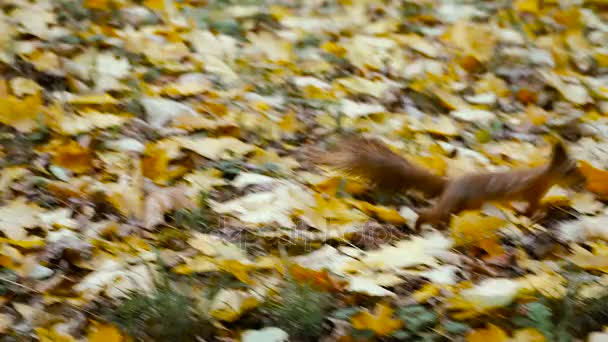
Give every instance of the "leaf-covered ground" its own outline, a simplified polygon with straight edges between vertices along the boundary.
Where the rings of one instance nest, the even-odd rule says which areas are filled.
[[[451,341],[545,341],[606,340],[608,265],[608,123],[608,3],[600,0],[435,1],[359,0],[260,1],[232,0],[4,0],[0,1],[0,330],[4,341],[286,341]],[[435,202],[409,192],[386,203],[372,194],[367,183],[312,164],[310,157],[331,148],[343,131],[380,138],[400,154],[440,175],[455,176],[473,172],[539,165],[549,160],[551,138],[561,137],[587,177],[586,189],[580,191],[554,186],[543,200],[548,214],[537,222],[516,213],[517,206],[491,206],[454,216],[448,229],[411,232],[418,210]]]

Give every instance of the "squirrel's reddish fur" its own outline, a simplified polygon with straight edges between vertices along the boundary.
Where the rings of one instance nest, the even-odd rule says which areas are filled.
[[[559,142],[553,146],[551,160],[543,166],[499,172],[476,173],[450,179],[436,175],[429,171],[410,162],[390,149],[379,140],[350,136],[341,140],[336,151],[323,154],[316,160],[320,163],[340,169],[354,175],[365,177],[381,190],[394,191],[401,191],[412,189],[420,191],[429,197],[440,196],[434,206],[420,211],[415,226],[416,231],[425,223],[436,225],[446,225],[452,214],[456,214],[464,210],[473,210],[481,208],[485,202],[525,201],[529,204],[524,214],[531,216],[537,211],[541,199],[553,185],[580,186],[586,180],[578,168],[576,161],[570,158],[563,143]]]
[[[340,170],[348,174],[364,178],[378,189],[387,192],[405,191],[410,189],[414,189],[421,192],[428,197],[435,197],[443,191],[447,183],[447,178],[441,177],[419,166],[412,163],[391,150],[388,146],[376,139],[356,136],[346,136],[339,141],[337,150],[321,154],[315,158],[317,162]]]

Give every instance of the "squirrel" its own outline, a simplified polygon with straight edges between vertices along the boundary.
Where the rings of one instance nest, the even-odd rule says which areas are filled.
[[[428,223],[435,226],[446,226],[452,215],[467,210],[475,210],[481,208],[485,202],[525,201],[529,204],[523,215],[533,216],[539,208],[540,201],[550,188],[556,184],[572,187],[581,187],[586,180],[579,169],[576,160],[570,158],[564,144],[560,141],[553,145],[551,160],[544,165],[501,172],[490,172],[469,174],[451,179],[439,176],[414,164],[391,150],[383,143],[375,139],[350,136],[341,140],[338,151],[325,153],[318,158],[318,162],[368,179],[378,188],[393,191],[399,191],[411,189],[419,190],[428,197],[439,197],[434,207],[419,210],[414,229],[418,232],[422,224]]]
[[[375,138],[366,138],[354,135],[346,135],[340,139],[337,150],[318,154],[315,158],[316,163],[332,167],[352,176],[357,176],[365,179],[377,190],[390,193],[403,192],[412,189],[418,190],[426,196],[432,198],[442,193],[449,179],[437,175],[420,166],[413,163],[391,150],[387,145]]]

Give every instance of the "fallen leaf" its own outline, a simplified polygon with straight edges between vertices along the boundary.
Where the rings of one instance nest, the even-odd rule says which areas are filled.
[[[182,115],[186,115],[194,117],[198,116],[195,110],[187,104],[172,100],[163,98],[144,97],[140,101],[146,113],[147,122],[154,128],[159,128],[163,127],[174,119]]]
[[[367,252],[361,259],[362,263],[371,267],[382,269],[388,269],[403,268],[421,265],[435,266],[437,262],[435,257],[451,248],[453,242],[442,235],[437,233],[428,235],[424,237],[415,236],[408,240],[402,240],[393,245],[385,245],[378,249]]]
[[[393,292],[386,289],[377,283],[377,279],[372,278],[368,277],[358,276],[353,276],[348,279],[348,285],[346,289],[351,292],[360,293],[370,296],[385,297],[396,297],[397,295]]]
[[[177,137],[172,139],[183,148],[191,150],[209,159],[218,160],[230,157],[240,157],[254,150],[253,146],[245,143],[233,137],[209,138],[195,138]]]
[[[87,132],[96,129],[103,129],[120,126],[129,120],[129,118],[107,113],[103,113],[94,111],[85,111],[80,113],[80,115],[62,115],[59,117],[54,117],[53,128],[65,135],[75,135]]]
[[[230,289],[221,289],[219,293],[213,298],[209,312],[211,316],[221,321],[232,322],[236,320],[244,314],[258,306],[260,302],[258,298],[247,291],[243,291]]]
[[[39,119],[41,118],[42,102],[42,97],[38,94],[25,97],[24,99],[21,99],[11,96],[0,98],[0,123],[8,125],[16,129],[21,132],[28,133],[34,131],[39,124]]]
[[[375,307],[373,313],[366,310],[358,313],[351,317],[351,322],[354,328],[358,330],[371,330],[375,335],[380,337],[387,336],[398,329],[403,325],[402,321],[393,318],[393,310],[388,306],[379,302]]]
[[[184,188],[180,187],[170,187],[166,188],[159,188],[147,195],[144,201],[144,209],[143,224],[146,229],[152,229],[164,222],[164,214],[170,211],[173,211],[184,208],[189,209],[196,207],[196,203],[186,196],[186,192]]]
[[[477,312],[484,312],[491,309],[507,306],[512,303],[523,287],[520,282],[506,278],[488,278],[477,285],[473,287],[460,291],[460,298],[455,299],[454,303],[459,303],[453,306],[455,308],[460,308]]]
[[[546,340],[545,336],[538,330],[534,328],[523,328],[525,329],[520,329],[514,332],[513,336],[510,340],[510,342],[545,342]]]
[[[45,212],[45,210],[37,205],[29,202],[24,198],[20,197],[0,207],[0,229],[9,239],[16,240],[26,240],[28,234],[25,228],[33,228],[39,225],[40,223],[39,215]]]
[[[69,335],[58,332],[52,327],[48,329],[40,327],[34,329],[37,336],[41,342],[76,342],[75,338]]]
[[[498,229],[504,227],[507,223],[505,220],[491,216],[485,216],[476,211],[466,211],[452,218],[451,227],[451,235],[454,240],[456,246],[466,246],[470,247],[475,246],[481,248],[487,252],[490,257],[500,255],[504,252],[497,242],[499,237],[496,233]]]
[[[508,337],[507,333],[500,328],[492,324],[488,324],[486,328],[473,330],[466,335],[466,342],[483,342],[492,341],[501,342],[505,342],[509,341],[509,337]]]
[[[69,140],[66,142],[61,144],[51,151],[52,157],[52,162],[57,165],[64,168],[69,169],[77,173],[87,173],[92,169],[93,153],[89,148],[81,146],[79,143],[73,140]]]
[[[595,168],[589,163],[585,161],[580,161],[580,170],[586,178],[586,188],[590,191],[598,195],[602,198],[608,198],[608,171],[603,170]]]
[[[21,178],[30,173],[28,169],[21,167],[7,167],[2,170],[0,177],[0,195],[9,188],[13,182]]]
[[[211,202],[212,209],[218,213],[223,214],[230,214],[236,216],[239,220],[256,225],[265,224],[277,223],[285,227],[294,227],[294,223],[291,218],[292,213],[297,209],[302,209],[306,207],[308,203],[314,203],[314,197],[307,191],[295,184],[291,183],[284,183],[277,186],[271,191],[254,193],[229,201],[221,203]]]
[[[288,334],[280,328],[274,327],[267,327],[257,330],[247,330],[242,333],[241,338],[242,342],[287,342],[289,338]]]
[[[347,78],[341,78],[334,81],[337,84],[343,87],[352,93],[357,94],[357,93],[366,94],[376,97],[379,97],[383,94],[388,90],[389,86],[386,82],[378,81],[374,81],[368,80],[364,78],[358,77],[351,77]]]
[[[72,96],[68,97],[68,103],[79,105],[106,105],[115,104],[119,102],[119,101],[110,95],[105,93],[101,94],[96,94],[80,95]]]
[[[102,324],[96,324],[90,331],[88,335],[89,342],[120,342],[124,340],[124,339],[121,333],[114,325]]]

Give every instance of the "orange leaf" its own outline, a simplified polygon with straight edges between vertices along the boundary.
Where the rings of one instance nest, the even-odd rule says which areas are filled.
[[[403,322],[397,319],[392,319],[393,311],[390,307],[380,303],[378,303],[374,309],[373,314],[368,311],[363,311],[356,314],[351,318],[351,322],[354,328],[358,330],[371,330],[376,336],[387,336],[400,328],[403,324]]]
[[[538,94],[529,90],[530,89],[522,88],[517,91],[515,95],[518,101],[519,101],[525,104],[536,103],[538,99]]]
[[[105,10],[109,8],[109,5],[108,0],[84,0],[83,5],[85,7],[91,9]]]
[[[466,339],[467,342],[490,342],[488,341],[496,342],[500,342],[504,341],[505,342],[509,340],[508,335],[500,328],[494,325],[490,324],[484,329],[477,329],[467,334]]]
[[[580,170],[586,178],[586,188],[590,191],[598,195],[603,199],[608,199],[608,171],[602,170],[594,167],[589,163],[585,161],[580,161]]]
[[[71,170],[77,173],[87,173],[92,167],[92,163],[93,155],[90,149],[84,147],[75,141],[71,140],[69,142],[60,146],[52,152],[53,154],[52,162],[57,165]]]
[[[331,277],[327,270],[318,271],[310,269],[297,265],[293,265],[290,269],[290,273],[294,280],[300,283],[306,283],[315,288],[319,290],[326,291],[339,290],[339,285]]]
[[[504,254],[504,250],[500,243],[495,239],[483,239],[477,243],[478,247],[485,251],[488,255],[487,255],[486,259],[489,259],[494,257],[499,256]]]

